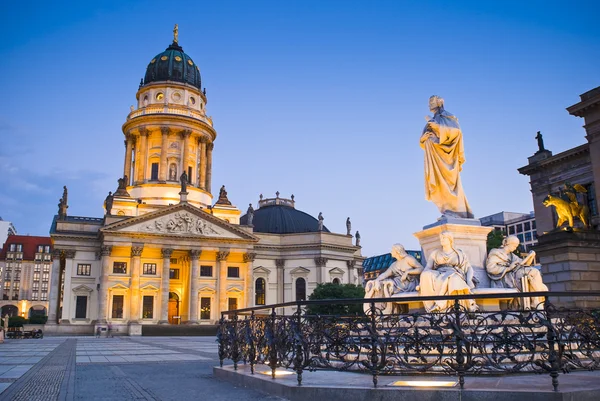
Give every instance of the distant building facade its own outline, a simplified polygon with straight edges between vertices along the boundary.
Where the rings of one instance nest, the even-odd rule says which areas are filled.
[[[505,212],[504,211],[480,218],[481,225],[484,226],[494,227],[494,229],[499,230],[506,236],[509,235],[514,235],[519,238],[522,252],[528,252],[538,243],[537,236],[537,227],[534,212],[527,213]]]
[[[363,279],[364,283],[376,278],[388,268],[396,259],[392,257],[391,253],[384,254],[365,258],[362,264],[363,272]],[[406,250],[407,253],[412,256],[421,263],[423,263],[422,251]]]
[[[2,316],[21,316],[28,318],[33,315],[42,315],[47,316],[49,291],[51,284],[52,254],[51,237],[11,235],[7,239],[0,253],[0,290],[2,297],[0,304]]]
[[[2,246],[5,242],[8,236],[17,234],[17,231],[12,223],[8,221],[3,220],[1,216],[0,218],[0,249],[3,249]]]

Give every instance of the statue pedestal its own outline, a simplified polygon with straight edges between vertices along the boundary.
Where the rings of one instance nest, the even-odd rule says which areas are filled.
[[[187,191],[185,192],[179,192],[180,198],[180,203],[187,203],[187,199],[188,193]]]
[[[422,231],[412,234],[418,239],[422,249],[423,255],[423,265],[425,266],[428,257],[431,252],[436,249],[441,249],[441,245],[439,236],[441,232],[446,231],[450,232],[454,238],[454,247],[460,249],[466,253],[473,268],[475,276],[479,281],[477,287],[482,288],[490,287],[490,281],[485,270],[485,259],[487,252],[487,235],[494,228],[481,226],[479,219],[468,219],[443,217],[435,223],[425,226]]]

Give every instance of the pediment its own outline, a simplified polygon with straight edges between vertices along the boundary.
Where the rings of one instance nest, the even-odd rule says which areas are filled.
[[[148,284],[143,287],[140,288],[141,291],[149,291],[158,292],[159,290],[160,289],[151,284]]]
[[[110,290],[126,290],[130,287],[128,287],[121,283],[118,283],[114,285],[109,287]]]
[[[91,288],[86,285],[80,285],[72,289],[73,292],[78,293],[85,293],[85,292],[89,293],[93,292],[93,288]]]
[[[328,271],[332,275],[343,275],[345,272],[341,269],[337,267],[336,267]]]
[[[243,291],[239,286],[233,285],[227,288],[226,292],[229,292],[242,293]]]
[[[290,271],[290,274],[295,275],[305,275],[309,273],[310,271],[309,269],[302,267],[298,267]]]
[[[104,227],[100,230],[105,233],[120,233],[145,234],[167,236],[194,237],[237,240],[258,242],[258,238],[251,234],[206,212],[202,209],[197,208],[186,203],[181,203],[160,210],[117,222]]]
[[[272,271],[264,267],[260,266],[255,268],[253,270],[254,275],[255,274],[264,274],[269,275],[271,272]]]
[[[216,293],[216,291],[213,287],[209,286],[203,286],[198,289],[199,292],[205,292]]]

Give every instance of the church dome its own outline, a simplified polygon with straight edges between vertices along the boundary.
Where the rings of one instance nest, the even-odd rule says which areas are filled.
[[[201,91],[201,80],[199,68],[193,61],[183,50],[179,43],[173,42],[167,49],[153,58],[148,65],[143,83],[145,85],[155,82],[166,81],[173,81],[191,85]]]
[[[262,200],[262,194],[258,209],[254,211],[254,215],[252,223],[255,233],[288,234],[292,234],[319,231],[319,223],[316,218],[295,208],[294,204],[293,195],[291,200],[280,198],[266,199]],[[247,214],[240,218],[240,225],[247,225],[248,221]],[[329,232],[329,230],[324,226],[322,232]]]

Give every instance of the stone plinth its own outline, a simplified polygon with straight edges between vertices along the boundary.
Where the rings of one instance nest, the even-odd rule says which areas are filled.
[[[550,291],[600,291],[600,232],[594,231],[573,231],[555,230],[538,237],[539,244],[534,248],[541,264],[541,269],[544,283],[548,286]],[[600,307],[600,298],[595,299],[588,297],[584,299],[569,298],[549,299],[552,303],[568,307]]]
[[[454,247],[462,250],[466,253],[473,268],[475,275],[479,281],[478,287],[482,288],[486,288],[490,286],[490,281],[485,271],[485,259],[487,252],[486,244],[488,233],[494,228],[481,226],[479,220],[475,219],[443,218],[433,224],[425,226],[423,230],[413,234],[419,241],[423,252],[424,266],[430,253],[436,249],[441,249],[441,245],[439,236],[442,231],[449,231],[454,236]]]

